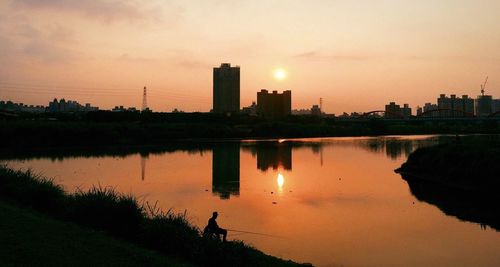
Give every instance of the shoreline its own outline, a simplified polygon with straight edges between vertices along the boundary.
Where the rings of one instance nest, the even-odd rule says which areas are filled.
[[[196,265],[211,266],[313,266],[309,264],[301,264],[268,255],[240,241],[223,242],[202,237],[200,230],[189,222],[185,214],[176,214],[170,211],[165,212],[153,205],[146,203],[140,204],[134,196],[119,193],[110,188],[94,187],[87,191],[78,191],[71,194],[64,191],[61,186],[55,184],[50,180],[27,171],[16,171],[0,165],[0,202],[6,202],[19,208],[34,211],[57,221],[75,223],[86,228],[104,232],[112,237],[164,255],[172,255],[179,259]],[[29,251],[29,244],[23,244]]]
[[[395,170],[408,184],[411,193],[418,199],[438,207],[443,213],[456,217],[461,220],[473,222],[480,224],[482,228],[488,226],[500,233],[500,197],[498,193],[500,189],[500,167],[498,163],[500,159],[500,151],[499,140],[485,142],[463,141],[458,139],[456,143],[443,144],[435,146],[418,149],[412,153],[401,167]]]
[[[364,122],[348,122],[324,119],[311,121],[294,118],[290,118],[280,121],[269,121],[261,120],[253,121],[248,118],[234,118],[215,120],[208,118],[188,118],[169,121],[165,119],[161,119],[149,121],[101,121],[71,119],[54,121],[26,120],[16,120],[0,121],[0,138],[3,149],[14,148],[35,149],[41,147],[87,146],[107,146],[111,145],[120,146],[140,146],[195,142],[201,143],[226,142],[232,142],[250,140],[350,137],[366,137],[400,135],[398,136],[421,135],[492,134],[500,134],[500,120],[494,120],[483,123],[473,122],[397,122],[378,120],[372,120]]]

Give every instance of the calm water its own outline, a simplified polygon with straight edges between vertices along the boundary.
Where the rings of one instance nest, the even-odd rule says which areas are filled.
[[[25,169],[30,168],[46,176],[53,177],[69,191],[94,185],[111,186],[122,192],[130,192],[144,200],[156,202],[165,209],[173,208],[181,213],[186,209],[192,222],[203,228],[214,209],[219,212],[219,225],[228,228],[269,234],[275,237],[229,232],[229,239],[241,239],[270,254],[320,266],[500,266],[500,233],[490,228],[482,229],[479,224],[463,221],[443,213],[438,207],[418,200],[412,195],[406,182],[392,171],[405,161],[408,154],[418,147],[442,142],[443,137],[429,136],[406,137],[341,138],[250,141],[178,146],[178,147],[137,152],[112,152],[100,153],[67,151],[55,158],[43,155],[32,158],[2,160],[12,167]]]

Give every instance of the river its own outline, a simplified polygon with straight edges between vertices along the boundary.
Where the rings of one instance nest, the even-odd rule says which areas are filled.
[[[266,234],[261,235],[229,231],[229,239],[240,239],[271,255],[322,266],[500,266],[500,233],[494,229],[446,215],[438,207],[417,199],[410,191],[407,183],[394,171],[415,148],[444,142],[453,137],[431,136],[386,136],[384,137],[324,138],[260,140],[190,143],[151,149],[145,148],[114,151],[86,151],[70,150],[54,153],[41,153],[30,156],[15,156],[2,159],[8,166],[19,169],[31,169],[35,172],[54,179],[55,183],[62,184],[67,191],[84,190],[94,185],[111,186],[124,193],[131,193],[143,201],[155,203],[164,209],[173,209],[178,212],[186,212],[191,222],[203,229],[213,210],[219,212],[219,226],[231,229]]]

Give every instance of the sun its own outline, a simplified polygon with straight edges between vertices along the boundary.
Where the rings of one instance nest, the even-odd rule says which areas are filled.
[[[287,75],[286,71],[284,69],[280,68],[274,70],[274,78],[277,80],[281,81],[285,79],[286,79]]]

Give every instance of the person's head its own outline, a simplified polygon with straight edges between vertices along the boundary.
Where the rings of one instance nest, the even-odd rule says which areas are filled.
[[[218,212],[214,211],[213,214],[212,218],[213,216],[213,218],[217,218],[218,214]]]

